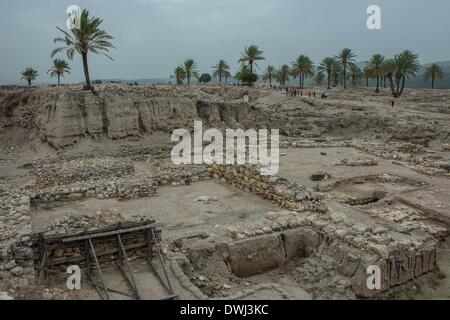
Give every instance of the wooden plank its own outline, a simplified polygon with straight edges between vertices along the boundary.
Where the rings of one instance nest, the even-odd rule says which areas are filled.
[[[91,240],[92,239],[89,239],[90,249],[91,247],[93,257],[97,267],[98,272],[102,282],[105,293],[107,299],[110,300],[110,298],[108,292],[108,288],[107,286],[101,270],[101,268],[98,261],[93,244]]]
[[[156,239],[155,234],[153,231],[153,229],[151,229],[153,239],[155,243],[160,261],[162,268],[166,278],[169,290],[169,293],[172,294],[174,293],[171,285],[170,280],[166,271],[165,268],[161,253]]]
[[[130,228],[134,227],[147,225],[151,224],[155,224],[156,220],[146,220],[142,222],[133,223],[121,224],[117,224],[99,229],[89,230],[71,234],[69,235],[65,234],[59,235],[43,235],[44,240],[47,241],[54,241],[61,240],[68,237],[69,236],[77,236],[95,234],[99,232],[107,232],[120,229]]]
[[[133,232],[147,229],[154,228],[160,226],[157,224],[150,224],[148,225],[142,226],[125,229],[116,230],[112,231],[96,233],[94,234],[84,235],[80,236],[70,237],[63,239],[62,240],[63,243],[76,241],[88,239],[93,239],[98,238],[125,233]]]
[[[124,248],[120,235],[117,235],[118,243],[122,258],[124,259],[127,266],[128,270],[130,274],[131,280],[130,284],[131,284],[133,289],[135,292],[137,299],[140,300],[140,295],[137,287],[132,269],[130,263],[129,265],[128,257]],[[130,281],[130,278],[129,280],[127,276],[127,280]]]

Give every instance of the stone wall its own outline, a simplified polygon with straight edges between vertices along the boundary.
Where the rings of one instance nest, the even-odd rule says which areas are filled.
[[[214,177],[222,180],[237,188],[260,195],[264,198],[278,203],[285,208],[293,210],[309,210],[319,212],[326,212],[327,208],[323,201],[325,195],[309,187],[303,187],[291,182],[284,178],[276,176],[265,176],[261,175],[258,167],[245,165],[241,166],[227,165],[212,165],[212,172]]]

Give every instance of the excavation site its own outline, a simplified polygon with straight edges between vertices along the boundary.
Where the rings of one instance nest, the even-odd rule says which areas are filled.
[[[268,86],[256,85],[252,87],[215,84],[182,86],[172,85],[97,84],[94,92],[75,85],[31,87],[5,86],[0,87],[0,290],[18,299],[153,300],[165,299],[226,300],[403,299],[450,299],[450,90],[406,89],[393,108],[389,103],[389,88],[381,88],[382,94],[375,94],[372,88],[333,88],[326,98],[316,95],[320,87],[311,86],[299,96]],[[196,120],[206,129],[279,130],[279,167],[275,175],[263,175],[259,164],[215,163],[175,164],[171,153],[178,141],[170,139],[175,129],[185,129],[185,133],[193,133]],[[69,290],[70,285],[79,285],[67,277],[77,272],[81,273],[81,289]]]

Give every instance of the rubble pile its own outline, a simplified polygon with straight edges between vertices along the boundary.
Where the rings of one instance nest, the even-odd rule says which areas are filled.
[[[90,159],[81,159],[42,165],[34,169],[34,173],[36,176],[36,186],[40,188],[46,188],[56,186],[68,185],[80,181],[88,181],[126,176],[134,174],[134,164],[129,161],[106,158],[94,158]]]

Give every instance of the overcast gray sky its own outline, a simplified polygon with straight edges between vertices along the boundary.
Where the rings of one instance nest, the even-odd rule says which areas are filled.
[[[105,19],[102,27],[114,37],[113,43],[118,48],[112,52],[113,62],[101,56],[90,55],[91,79],[116,78],[128,79],[168,77],[176,66],[189,57],[194,58],[202,72],[211,72],[210,67],[220,59],[228,61],[234,72],[239,66],[237,61],[245,45],[256,44],[262,49],[267,60],[259,64],[262,68],[269,64],[277,66],[291,61],[300,54],[308,55],[317,63],[325,56],[335,54],[344,47],[350,47],[358,56],[357,61],[365,61],[374,53],[382,53],[388,56],[407,48],[419,53],[421,63],[450,60],[450,37],[449,0],[124,0],[0,0],[0,83],[19,82],[19,72],[29,65],[40,72],[39,82],[52,82],[46,73],[51,64],[50,53],[54,46],[52,39],[59,34],[55,26],[65,27],[67,6],[72,4],[89,9],[91,14]],[[366,8],[373,3],[382,8],[382,30],[369,31],[366,26]],[[73,71],[64,81],[75,82],[82,81],[81,57],[77,56],[71,64]]]

